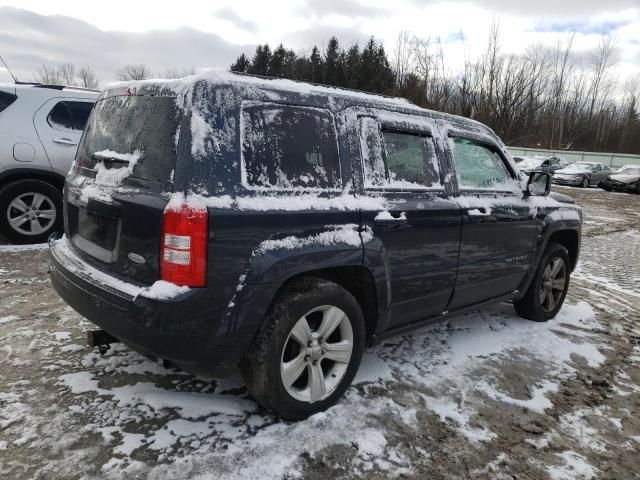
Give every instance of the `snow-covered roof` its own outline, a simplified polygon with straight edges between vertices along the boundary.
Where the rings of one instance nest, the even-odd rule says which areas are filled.
[[[144,90],[147,88],[173,92],[177,95],[187,95],[200,81],[221,85],[244,85],[258,89],[294,93],[302,95],[317,95],[351,100],[355,103],[369,103],[373,105],[392,107],[406,111],[412,111],[418,114],[427,114],[431,116],[469,125],[491,132],[490,128],[479,122],[468,118],[425,109],[414,104],[407,99],[376,94],[345,88],[317,84],[278,78],[259,76],[227,71],[222,69],[209,69],[200,74],[189,76],[179,79],[152,79],[137,81],[114,82],[107,85],[103,96],[108,96],[113,93],[128,89]]]

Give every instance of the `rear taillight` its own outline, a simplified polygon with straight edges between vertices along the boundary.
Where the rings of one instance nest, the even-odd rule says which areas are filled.
[[[172,202],[166,208],[163,215],[163,225],[160,268],[161,279],[180,286],[201,287],[205,285],[206,274],[207,230],[208,217],[206,207],[194,206],[184,203],[176,205]]]

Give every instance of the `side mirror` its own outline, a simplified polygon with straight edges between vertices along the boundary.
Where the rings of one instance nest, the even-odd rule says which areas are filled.
[[[538,171],[530,172],[525,191],[525,196],[548,196],[551,190],[551,176],[549,173]]]

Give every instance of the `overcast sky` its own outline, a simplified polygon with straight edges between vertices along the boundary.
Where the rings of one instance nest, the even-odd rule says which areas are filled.
[[[0,0],[0,53],[20,80],[34,80],[36,70],[40,65],[68,62],[93,68],[103,84],[114,79],[118,68],[127,63],[144,63],[155,73],[171,67],[190,68],[226,67],[243,51],[251,56],[257,43],[284,44],[300,51],[306,51],[315,43],[322,46],[333,33],[344,43],[363,42],[372,35],[383,41],[390,53],[399,30],[407,30],[419,36],[439,36],[447,42],[447,60],[453,70],[463,63],[465,56],[473,58],[484,48],[492,18],[500,18],[504,52],[521,52],[528,44],[541,43],[552,45],[576,31],[575,49],[584,53],[594,48],[602,34],[613,33],[619,46],[618,75],[623,78],[640,73],[640,0],[473,0],[466,2],[419,0],[290,0],[279,1],[239,0],[161,2],[62,0]],[[0,66],[0,82],[10,79]]]

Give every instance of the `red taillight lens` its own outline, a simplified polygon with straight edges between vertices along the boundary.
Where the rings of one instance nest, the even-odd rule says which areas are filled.
[[[176,206],[172,201],[166,208],[163,215],[163,225],[160,268],[161,279],[180,286],[201,287],[205,285],[206,273],[206,265],[208,216],[206,207],[197,207],[183,203]]]

